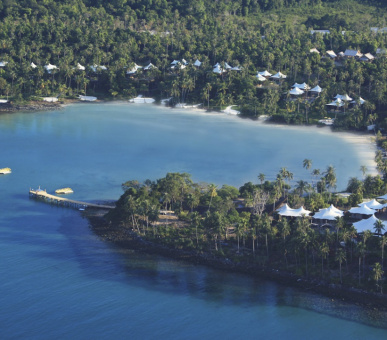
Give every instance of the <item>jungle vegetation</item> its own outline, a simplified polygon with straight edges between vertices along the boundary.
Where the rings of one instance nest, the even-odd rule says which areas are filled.
[[[58,96],[62,98],[74,98],[80,94],[95,95],[101,98],[128,98],[140,94],[157,98],[173,97],[172,102],[202,103],[210,109],[218,109],[230,105],[237,105],[243,116],[254,118],[262,114],[271,115],[275,120],[295,124],[313,123],[324,117],[336,117],[335,127],[339,129],[364,129],[367,125],[376,123],[380,129],[386,128],[387,88],[386,84],[387,62],[382,52],[374,62],[364,62],[352,59],[334,61],[324,55],[328,49],[338,53],[348,48],[375,55],[378,48],[383,52],[386,44],[387,33],[375,33],[370,27],[386,27],[386,13],[385,1],[330,0],[226,0],[214,1],[192,0],[114,0],[110,1],[68,0],[1,0],[0,5],[0,61],[5,63],[0,68],[0,95],[14,102],[33,100],[43,96]],[[316,100],[311,101],[301,97],[294,101],[289,100],[288,90],[294,82],[306,82],[312,87],[319,84],[324,90]],[[337,93],[347,94],[357,100],[360,96],[366,100],[365,105],[356,105],[329,113],[326,106]],[[266,69],[273,73],[280,71],[288,77],[280,82],[270,81],[261,86],[255,76],[257,72]],[[219,75],[212,72],[213,65],[219,62],[242,67],[242,71],[232,71]],[[151,63],[157,67],[147,71],[140,70],[130,77],[126,72],[136,64],[143,66]],[[186,68],[171,70],[171,61],[184,59],[190,64]],[[330,29],[330,34],[311,34],[311,29]],[[43,66],[50,63],[58,67],[48,74]],[[203,63],[199,69],[191,65],[197,59]],[[106,66],[95,71],[88,66]],[[77,69],[78,64],[86,66],[86,70]],[[310,53],[311,48],[315,48],[321,53]],[[38,66],[32,69],[31,62]]]
[[[387,186],[379,176],[373,177],[365,174],[364,180],[350,179],[347,190],[352,193],[347,199],[333,193],[336,181],[335,169],[329,165],[326,170],[313,169],[311,160],[306,159],[302,165],[310,174],[311,182],[301,180],[292,184],[293,174],[286,168],[281,168],[275,181],[267,181],[264,174],[258,174],[257,183],[248,182],[238,189],[229,185],[217,186],[213,184],[194,183],[188,173],[169,173],[164,177],[155,181],[147,180],[142,183],[135,180],[128,181],[122,185],[124,193],[116,203],[116,208],[105,216],[109,222],[136,233],[146,240],[176,249],[180,249],[231,260],[235,263],[258,265],[262,268],[279,270],[310,279],[322,280],[323,282],[341,284],[379,292],[383,292],[385,264],[384,251],[387,244],[387,234],[383,224],[379,223],[368,231],[358,234],[352,224],[355,220],[348,214],[327,224],[312,224],[310,217],[294,218],[279,217],[275,210],[286,201],[292,207],[304,206],[314,212],[333,204],[342,209],[347,209],[363,201],[364,195],[373,197],[386,193]]]

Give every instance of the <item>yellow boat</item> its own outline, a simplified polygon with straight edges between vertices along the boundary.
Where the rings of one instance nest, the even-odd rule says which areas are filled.
[[[73,190],[72,189],[67,187],[68,188],[63,188],[55,190],[55,193],[58,194],[66,194],[73,193]]]
[[[1,168],[0,170],[0,174],[8,174],[12,172],[10,167],[9,169],[8,167],[6,168]]]

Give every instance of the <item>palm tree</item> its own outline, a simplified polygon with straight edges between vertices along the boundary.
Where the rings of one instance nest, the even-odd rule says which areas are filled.
[[[217,195],[217,191],[216,191],[218,187],[214,184],[210,184],[208,188],[208,191],[210,195],[210,201],[208,209],[209,212],[211,205],[213,197],[216,197]]]
[[[366,174],[366,173],[368,170],[368,169],[365,165],[361,165],[360,168],[361,173],[362,171],[363,177],[364,178]]]
[[[198,246],[198,228],[201,224],[201,217],[199,213],[195,211],[191,215],[191,226],[195,226],[196,242],[197,248]]]
[[[337,253],[336,254],[335,260],[339,262],[340,274],[340,281],[342,285],[342,262],[345,261],[346,261],[346,255],[343,249],[339,249]]]
[[[326,181],[326,186],[327,184],[328,188],[332,190],[333,189],[336,187],[336,183],[337,179],[336,176],[335,169],[331,164],[327,169],[324,177]],[[331,195],[331,192],[330,193]]]
[[[305,193],[303,192],[311,194],[310,193],[310,189],[311,187],[309,183],[305,181],[301,180],[297,182],[297,185],[296,189],[301,197]]]
[[[261,185],[262,185],[265,179],[265,175],[262,173],[261,172],[258,176],[258,178],[261,183]]]
[[[381,235],[384,230],[384,225],[382,221],[378,219],[374,224],[374,229],[376,234]]]
[[[206,83],[205,88],[205,97],[207,100],[207,109],[209,109],[209,108],[210,92],[212,88],[211,84],[210,83]]]
[[[376,286],[379,287],[379,281],[382,279],[384,272],[380,263],[375,263],[374,267],[373,268],[373,278],[376,282]],[[381,295],[383,292],[383,284],[380,285],[380,289]]]
[[[316,177],[316,188],[317,186],[317,179],[320,175],[320,170],[318,169],[314,169],[312,172],[312,176],[315,177]],[[318,190],[317,188],[317,192],[318,194]],[[313,187],[313,182],[312,185]]]
[[[361,282],[361,259],[364,258],[366,250],[365,244],[362,242],[360,243],[358,243],[356,249],[358,257],[358,284],[360,288]]]
[[[329,253],[330,249],[329,250],[329,245],[325,242],[324,242],[319,246],[319,250],[321,257],[321,277],[323,277],[324,269],[324,261]]]
[[[311,168],[312,164],[312,160],[308,159],[304,159],[303,162],[303,167],[307,170],[309,170]]]

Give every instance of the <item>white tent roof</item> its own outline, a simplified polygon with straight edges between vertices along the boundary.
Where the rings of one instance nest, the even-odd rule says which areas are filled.
[[[219,74],[223,73],[223,70],[219,65],[217,66],[213,69],[213,72]]]
[[[312,48],[311,50],[310,48],[310,53],[320,53],[316,48]]]
[[[321,87],[317,85],[317,86],[311,89],[310,92],[314,92],[321,93],[322,92],[322,88]]]
[[[286,210],[291,210],[291,209],[288,205],[287,203],[275,211],[280,212],[282,212]]]
[[[188,63],[184,58],[181,60],[182,64],[187,65],[188,65]]]
[[[329,220],[335,220],[337,216],[338,217],[342,217],[343,215],[343,211],[339,210],[332,205],[328,208],[324,209],[321,209],[312,217],[316,219]]]
[[[333,58],[337,57],[336,53],[332,50],[330,50],[325,52],[328,54],[331,58]]]
[[[240,66],[235,66],[230,69],[233,71],[238,71],[242,70],[242,67]]]
[[[259,72],[258,73],[258,74],[264,77],[268,77],[272,76],[271,72],[270,74],[267,70]]]
[[[31,62],[30,66],[33,68],[36,68],[38,66],[32,62]]]
[[[368,207],[369,206],[364,205],[359,207],[354,207],[349,210],[350,213],[353,214],[373,215],[375,212],[375,210]]]
[[[359,234],[367,230],[374,232],[375,223],[379,220],[374,216],[376,215],[373,215],[367,219],[364,219],[358,222],[353,223],[353,225]],[[386,221],[382,221],[383,224],[385,228],[387,227],[387,223]]]
[[[379,197],[378,198],[378,199],[387,200],[387,194],[384,195]]]
[[[194,63],[193,65],[199,67],[200,67],[202,63],[197,59]]]
[[[79,70],[85,70],[85,67],[78,63],[77,62],[77,67],[75,67]]]
[[[225,69],[232,69],[232,65],[231,67],[226,61],[224,67],[225,65]]]
[[[298,214],[296,215],[299,216],[305,215],[309,216],[311,212],[312,211],[309,211],[305,209],[304,208],[303,206],[297,209],[294,209],[294,213]]]
[[[102,65],[99,66],[95,64],[93,66],[89,66],[90,68],[93,72],[97,72],[97,69],[106,70],[108,69],[106,67]]]
[[[288,77],[280,72],[277,72],[275,75],[271,76],[272,78],[277,79],[286,79],[284,78]]]
[[[256,76],[259,81],[266,81],[266,78],[260,74],[258,73]]]
[[[46,71],[50,73],[52,71],[50,70],[57,69],[57,66],[55,65],[53,65],[49,63],[49,64],[44,66],[44,67],[46,70]]]
[[[132,74],[136,73],[139,68],[142,68],[142,66],[140,66],[136,64],[135,64],[133,68],[132,69],[127,71],[127,74]]]
[[[385,208],[387,205],[383,204],[381,204],[377,201],[375,199],[371,200],[371,201],[359,204],[360,207],[365,206],[372,209],[377,210]]]
[[[341,107],[345,105],[344,104],[340,98],[337,98],[336,100],[328,104],[325,105],[336,106],[337,108],[337,106]]]
[[[148,65],[144,67],[144,70],[149,70],[152,69],[157,67],[155,66],[151,63],[148,64]]]
[[[293,88],[293,89],[289,91],[289,94],[296,95],[300,95],[304,93],[304,91],[297,87]]]
[[[212,67],[217,68],[215,67],[219,67],[222,66],[218,63],[217,63]]]
[[[365,100],[361,97],[360,96],[358,100],[355,100],[351,101],[351,103],[356,104],[357,104],[359,100],[361,106],[362,105],[365,103]]]
[[[3,67],[7,64],[9,63],[5,61],[0,61],[0,67]]]
[[[291,86],[293,87],[291,88],[301,88],[302,86],[302,84],[298,84],[297,82]]]
[[[171,63],[171,65],[175,65],[179,63],[181,61],[177,60],[173,60]]]
[[[304,215],[306,215],[308,216],[311,212],[307,210],[304,209],[304,207],[301,207],[297,209],[293,209],[291,208],[286,204],[280,208],[275,211],[277,211],[279,215],[283,216],[294,217],[300,217]]]
[[[305,82],[302,84],[295,83],[292,87],[301,89],[302,90],[309,90],[310,87]]]
[[[342,100],[346,101],[350,101],[353,99],[347,95],[348,94],[342,95],[338,94],[333,98]]]

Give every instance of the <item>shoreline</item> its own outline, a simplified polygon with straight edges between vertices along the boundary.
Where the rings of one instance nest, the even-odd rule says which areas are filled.
[[[316,133],[325,134],[333,134],[344,140],[349,144],[353,145],[359,159],[365,162],[363,165],[367,166],[368,170],[367,174],[375,176],[379,174],[376,163],[374,159],[377,148],[376,143],[372,140],[373,135],[365,132],[353,131],[335,131],[329,126],[307,125],[292,125],[276,123],[266,119],[244,119],[238,115],[230,112],[232,106],[227,107],[224,111],[208,111],[204,108],[195,107],[177,108],[170,107],[160,104],[151,103],[150,105],[156,106],[160,108],[169,108],[187,114],[219,115],[237,120],[246,124],[256,124],[262,126],[269,126],[281,129],[307,129]],[[21,105],[6,104],[0,107],[0,113],[33,112],[42,111],[59,110],[73,104],[124,104],[137,105],[134,103],[130,103],[123,99],[111,100],[100,99],[94,102],[86,102],[79,99],[65,99],[59,102],[30,102],[29,104]],[[136,104],[142,106],[148,104]]]
[[[287,287],[291,287],[305,292],[309,292],[322,295],[328,298],[339,300],[341,302],[352,304],[369,309],[376,309],[380,311],[387,311],[387,295],[369,292],[350,287],[343,287],[339,285],[329,284],[323,281],[316,279],[309,279],[272,268],[265,268],[258,265],[245,262],[235,263],[226,258],[221,258],[207,252],[199,253],[192,250],[176,249],[170,248],[164,245],[145,240],[134,232],[119,226],[107,224],[100,210],[98,214],[86,213],[84,216],[88,219],[90,228],[102,241],[111,243],[121,251],[136,251],[148,254],[163,256],[195,265],[201,265],[218,270],[226,271],[230,273],[241,274],[277,283]]]

